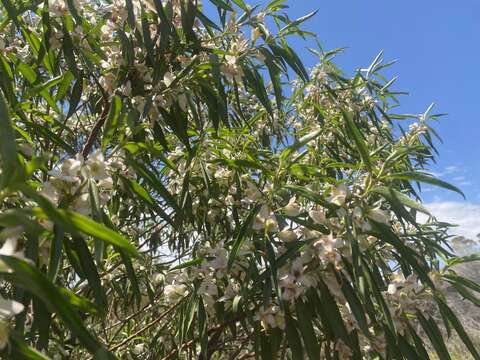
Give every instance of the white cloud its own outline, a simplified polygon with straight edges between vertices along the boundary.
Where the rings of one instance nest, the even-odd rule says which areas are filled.
[[[455,175],[458,177],[462,177],[460,173],[465,173],[465,170],[463,166],[459,164],[460,165],[453,165],[447,166],[442,169],[438,171],[430,171],[430,173],[436,177],[441,177]]]
[[[468,238],[476,239],[476,235],[480,233],[480,204],[476,204],[467,202],[455,202],[435,201],[435,202],[424,204],[424,205],[438,220],[458,225],[459,226],[452,229],[450,233],[457,235],[462,235]]]

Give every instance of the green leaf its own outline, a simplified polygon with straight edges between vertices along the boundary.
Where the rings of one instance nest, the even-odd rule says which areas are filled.
[[[77,254],[84,273],[91,288],[93,292],[95,299],[98,308],[104,310],[108,303],[106,295],[101,283],[100,277],[98,273],[97,268],[93,259],[92,255],[89,250],[84,240],[80,237],[74,237],[73,239]]]
[[[248,230],[250,230],[254,219],[256,216],[261,206],[257,206],[252,209],[242,225],[241,226],[238,232],[229,255],[228,262],[228,268],[230,269],[234,262],[238,252],[245,240]]]
[[[18,164],[17,153],[15,139],[15,133],[10,118],[6,102],[0,92],[0,129],[1,127],[0,136],[0,152],[2,163],[2,188],[14,177]]]
[[[424,213],[430,215],[429,211],[419,203],[412,199],[406,195],[394,189],[383,186],[379,186],[372,189],[371,191],[379,194],[383,196],[388,200],[391,200],[394,196],[398,200],[404,205]]]
[[[77,78],[77,79],[72,89],[71,96],[69,100],[69,109],[67,114],[67,118],[69,118],[74,114],[81,99],[81,97],[83,89],[83,79],[81,75]]]
[[[138,175],[139,175],[160,195],[173,210],[180,212],[181,210],[174,198],[169,192],[159,179],[148,169],[143,165],[136,161],[132,161],[131,163],[135,170]]]
[[[61,265],[62,254],[62,250],[63,242],[65,234],[63,228],[58,225],[54,225],[52,245],[50,249],[50,259],[48,269],[48,278],[54,283]]]
[[[425,350],[424,342],[418,335],[414,329],[409,325],[408,324],[409,332],[409,333],[413,339],[417,350],[418,354],[420,354],[422,359],[427,359],[429,358],[426,348]]]
[[[21,286],[42,300],[45,304],[52,312],[56,312],[70,329],[78,338],[87,349],[92,353],[97,352],[102,346],[84,326],[80,317],[65,297],[39,270],[22,260],[8,256],[0,255],[0,259],[7,264],[7,266],[13,270],[13,273],[4,275],[7,279]]]
[[[296,194],[301,196],[316,203],[317,204],[321,205],[326,208],[331,209],[337,209],[337,206],[325,200],[324,197],[319,194],[313,192],[305,187],[300,186],[296,185],[289,185],[285,186],[285,188],[290,190]]]
[[[123,178],[123,182],[134,194],[138,195],[141,200],[156,213],[165,220],[171,225],[175,227],[175,224],[170,215],[165,212],[157,203],[155,199],[147,192],[147,190],[134,180]]]
[[[139,283],[138,278],[135,273],[135,270],[133,266],[131,258],[121,249],[116,249],[119,251],[121,258],[126,270],[128,279],[129,279],[132,287],[133,293],[136,298],[138,303],[140,303],[142,295],[141,292]]]
[[[303,353],[303,349],[301,341],[296,327],[296,323],[292,317],[291,317],[290,313],[286,307],[285,314],[285,332],[287,340],[289,346],[294,360],[304,360]]]
[[[64,214],[69,223],[70,223],[77,229],[84,233],[124,250],[131,255],[138,256],[138,252],[135,246],[122,236],[104,225],[94,221],[87,217],[75,212],[65,211]]]
[[[319,289],[323,306],[325,309],[325,315],[329,323],[329,326],[332,330],[335,335],[336,339],[341,339],[346,345],[351,346],[351,341],[337,305],[335,301],[328,288],[322,280],[319,284]]]
[[[196,259],[189,260],[181,264],[175,266],[170,269],[171,270],[175,270],[182,269],[194,266],[199,265],[203,262],[203,258],[194,258]]]
[[[347,125],[347,127],[351,133],[360,155],[366,167],[371,171],[372,167],[369,154],[368,149],[361,134],[350,113],[346,111],[342,110],[342,113]]]
[[[285,33],[290,29],[296,27],[302,23],[306,21],[317,14],[318,10],[313,11],[289,23],[281,29],[280,28],[279,34],[282,35]]]
[[[40,85],[36,86],[32,88],[32,94],[41,93],[44,91],[48,90],[52,87],[58,84],[64,80],[65,74],[71,74],[69,73],[71,72],[66,72],[66,73],[62,75],[60,75],[49,80]]]
[[[233,8],[226,2],[222,0],[210,0],[210,2],[214,4],[218,9],[222,9],[228,11],[233,11]]]
[[[305,349],[310,360],[320,360],[320,346],[313,327],[313,321],[314,317],[311,310],[309,304],[305,303],[300,299],[296,301],[296,312],[298,319],[298,326],[303,339],[303,343],[305,344]]]
[[[286,45],[282,47],[278,45],[274,44],[269,44],[269,46],[272,51],[274,55],[284,60],[297,74],[305,82],[309,82],[309,75],[302,62],[296,53],[291,48]]]
[[[421,313],[417,313],[418,318],[421,324],[437,353],[440,359],[441,360],[452,360],[447,349],[441,333],[438,327],[433,319],[427,320]]]
[[[264,81],[257,70],[253,67],[244,66],[243,69],[247,85],[253,90],[253,92],[271,116],[273,116],[273,111],[272,107],[265,85]]]
[[[388,178],[404,180],[414,181],[426,183],[443,188],[459,193],[464,199],[465,197],[464,193],[461,190],[454,186],[444,181],[438,179],[427,173],[417,172],[402,172],[398,173],[388,175]]]
[[[455,329],[457,333],[468,349],[475,360],[480,360],[480,355],[477,350],[475,346],[472,342],[461,323],[455,314],[445,302],[440,298],[436,296],[436,301],[438,305],[440,310],[448,320]]]
[[[206,359],[208,344],[208,334],[207,315],[201,296],[198,302],[197,316],[198,326],[198,330],[200,341],[201,353],[204,355],[201,360]]]
[[[12,359],[38,360],[50,360],[50,358],[42,353],[27,345],[23,339],[19,336],[15,335],[10,335],[9,341],[11,348],[11,353]]]
[[[114,96],[110,103],[110,108],[107,119],[105,124],[103,137],[102,140],[102,149],[105,150],[109,144],[119,124],[120,113],[122,108],[122,104],[121,100],[119,96]]]
[[[293,144],[285,149],[281,152],[280,157],[282,159],[286,159],[290,155],[296,151],[300,149],[310,142],[314,140],[316,138],[322,133],[323,129],[319,129],[317,130],[312,132],[304,136],[297,141]]]
[[[365,312],[359,299],[355,291],[350,284],[345,276],[342,276],[341,287],[343,293],[349,305],[351,310],[355,317],[358,323],[360,328],[365,334],[369,334],[368,324],[366,319]]]

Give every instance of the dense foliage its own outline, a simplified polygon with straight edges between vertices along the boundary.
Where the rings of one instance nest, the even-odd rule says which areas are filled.
[[[461,191],[424,172],[436,153],[429,124],[438,115],[397,115],[398,93],[390,91],[394,84],[380,74],[387,65],[380,56],[349,79],[331,62],[337,51],[311,50],[318,58],[318,65],[308,71],[287,40],[291,36],[314,36],[299,29],[313,14],[291,21],[283,0],[276,0],[262,8],[247,6],[243,0],[211,0],[209,12],[192,0],[0,0],[0,241],[0,268],[3,281],[0,288],[0,345],[6,358],[53,359],[109,358],[152,359],[349,359],[427,359],[432,350],[442,359],[450,359],[442,335],[456,331],[476,360],[480,356],[441,293],[447,281],[474,303],[479,286],[456,275],[450,266],[475,258],[454,258],[448,246],[447,225],[431,219],[425,224],[417,223],[417,212],[429,213],[421,206],[417,185],[423,182]]]

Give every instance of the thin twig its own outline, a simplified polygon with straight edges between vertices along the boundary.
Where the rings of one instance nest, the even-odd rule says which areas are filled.
[[[104,104],[104,108],[100,117],[100,118],[95,124],[88,138],[82,151],[83,158],[86,159],[92,148],[99,133],[107,118],[110,106],[108,101]]]
[[[86,142],[82,152],[83,158],[86,159],[93,146],[98,135],[107,118],[110,108],[109,97],[107,93],[103,88],[95,75],[91,74],[101,93],[102,97],[104,101],[104,107],[101,115],[99,120],[95,124]]]
[[[178,307],[187,297],[184,297],[173,306],[163,313],[157,318],[136,332],[128,337],[118,344],[113,346],[108,350],[113,351],[128,343],[130,341],[153,326],[159,322],[165,317]]]

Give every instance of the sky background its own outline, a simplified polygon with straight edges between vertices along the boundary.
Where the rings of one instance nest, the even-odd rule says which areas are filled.
[[[341,69],[350,74],[359,68],[368,66],[379,52],[383,49],[385,60],[397,60],[396,64],[386,74],[399,77],[393,89],[410,93],[400,98],[401,106],[398,112],[411,113],[423,113],[432,102],[436,103],[433,113],[449,113],[433,125],[444,142],[437,147],[440,153],[437,164],[430,169],[435,175],[461,188],[467,196],[466,201],[455,193],[429,187],[423,188],[423,199],[434,214],[441,220],[459,224],[456,233],[472,237],[480,232],[480,118],[478,109],[480,104],[480,0],[449,1],[443,0],[406,0],[397,2],[380,0],[288,0],[284,3],[290,7],[286,11],[292,20],[315,10],[319,10],[315,16],[302,25],[302,29],[316,33],[322,46],[326,50],[346,46],[345,52],[337,57],[335,62]],[[305,50],[305,43],[291,36],[291,43],[301,56],[306,65],[310,67],[315,64],[315,57]],[[267,4],[268,1],[245,0],[250,4]]]

